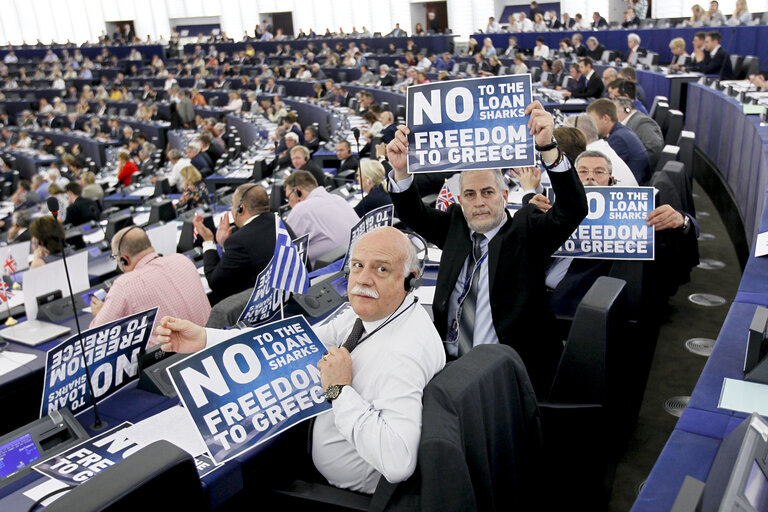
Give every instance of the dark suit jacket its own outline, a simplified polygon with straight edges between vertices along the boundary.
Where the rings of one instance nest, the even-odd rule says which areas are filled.
[[[310,153],[313,153],[319,149],[319,146],[320,142],[319,138],[315,138],[315,139],[311,141],[306,141],[305,139],[305,144],[304,144],[307,149],[309,149]]]
[[[208,148],[205,152],[214,164],[221,157],[224,152],[215,142],[212,142]]]
[[[574,51],[577,57],[582,57],[587,56],[589,51],[587,47],[585,45],[581,44],[574,48]]]
[[[213,162],[210,161],[210,157],[205,153],[201,151],[191,160],[191,164],[200,171],[203,177],[210,175],[213,169]]]
[[[385,205],[392,204],[392,200],[389,194],[381,185],[377,185],[371,189],[371,191],[353,208],[360,218],[368,212]]]
[[[600,17],[597,22],[593,22],[592,24],[592,28],[595,29],[606,28],[608,27],[608,23],[604,17]]]
[[[359,163],[358,158],[352,155],[345,159],[342,164],[340,161],[340,167],[338,173],[346,170],[357,170]]]
[[[383,86],[392,86],[395,84],[396,80],[395,76],[391,75],[392,74],[388,74],[383,77],[380,77],[380,85]]]
[[[702,73],[718,75],[723,79],[733,79],[733,71],[729,54],[725,49],[721,46],[714,57],[711,57],[709,52],[706,53],[705,60],[699,65],[699,69]]]
[[[610,146],[627,165],[630,169],[640,185],[647,184],[651,176],[651,169],[648,154],[642,142],[636,134],[629,128],[617,122],[606,139]]]
[[[536,389],[543,396],[548,392],[562,349],[561,341],[546,327],[552,325],[553,318],[545,294],[544,278],[550,255],[565,242],[587,214],[586,195],[574,169],[561,173],[550,172],[551,181],[558,199],[546,214],[533,205],[525,205],[511,219],[507,212],[507,222],[490,242],[488,260],[491,309],[496,333],[500,343],[512,346],[523,359]],[[433,304],[435,325],[442,339],[446,338],[448,327],[448,309],[450,297],[463,266],[472,248],[470,231],[460,206],[454,203],[444,212],[426,206],[420,199],[418,185],[414,184],[404,192],[390,194],[399,218],[410,227],[443,250]]]
[[[579,90],[586,90],[586,78],[584,75],[580,75],[578,80],[576,81],[571,80],[570,84],[568,85],[568,89],[572,92]]]
[[[272,214],[267,213],[258,216],[249,223],[231,234],[224,244],[223,257],[219,256],[218,251],[212,250],[205,251],[203,256],[205,276],[212,291],[210,301],[214,304],[229,296],[246,289],[253,287],[258,275],[270,261],[273,255],[275,239],[275,220]]]
[[[305,164],[300,170],[306,171],[311,173],[315,178],[320,186],[325,186],[326,182],[326,177],[321,168],[315,161],[309,160]]]
[[[594,50],[587,49],[587,56],[591,57],[594,61],[598,61],[602,59],[603,52],[606,51],[606,47],[602,44],[598,44]]]
[[[73,203],[67,207],[66,214],[66,223],[76,226],[83,224],[92,220],[99,221],[101,215],[101,211],[97,203],[93,200],[82,197],[77,197]]]
[[[31,233],[27,227],[21,234],[20,234],[15,238],[13,240],[9,240],[8,243],[15,243],[20,242],[31,241]]]
[[[382,130],[380,134],[381,138],[381,142],[385,143],[387,144],[393,140],[397,131],[397,123],[392,123]]]
[[[602,96],[604,89],[604,84],[596,71],[594,71],[591,77],[587,82],[585,87],[573,91],[572,96],[575,98],[599,98]]]

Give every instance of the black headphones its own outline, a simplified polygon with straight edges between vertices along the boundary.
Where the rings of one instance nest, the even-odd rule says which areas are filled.
[[[403,285],[406,292],[412,292],[421,286],[424,269],[428,260],[428,246],[426,240],[419,234],[411,231],[401,230],[404,234],[409,236],[409,242],[417,248],[417,252],[420,252],[420,248],[414,244],[410,237],[411,236],[418,238],[422,244],[425,252],[424,257],[420,260],[420,264],[417,275],[410,273],[404,277]],[[347,265],[344,270],[344,277],[348,280],[350,273],[350,269]]]
[[[118,257],[119,255],[118,261],[120,265],[125,266],[129,264],[128,260],[122,255],[121,248],[124,239],[130,231],[134,229],[134,228],[141,229],[139,226],[133,225],[125,231],[118,242],[117,249]]]
[[[243,201],[248,193],[259,185],[254,184],[246,190],[241,196],[236,210],[237,214],[242,214],[244,210]]]
[[[295,193],[297,198],[301,198],[302,196],[302,191],[300,189],[294,188],[294,193]]]

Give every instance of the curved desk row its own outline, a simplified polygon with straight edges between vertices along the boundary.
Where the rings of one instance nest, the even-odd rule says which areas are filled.
[[[671,40],[679,37],[685,39],[687,49],[691,50],[691,42],[695,33],[702,31],[719,31],[723,38],[722,46],[731,54],[758,56],[764,68],[768,60],[768,46],[762,44],[768,37],[768,25],[757,26],[686,28],[663,28],[628,30],[572,31],[483,34],[471,35],[481,46],[484,37],[491,37],[494,47],[505,49],[508,47],[508,40],[511,35],[517,37],[519,48],[533,48],[538,37],[544,37],[544,43],[552,50],[558,50],[560,39],[569,38],[575,33],[582,33],[585,44],[587,38],[593,36],[609,50],[616,50],[624,53],[628,52],[627,35],[634,32],[641,37],[641,47],[658,53],[660,62],[671,62],[672,56],[668,45]]]
[[[703,371],[687,406],[656,463],[632,510],[636,512],[670,510],[686,474],[705,481],[722,439],[747,418],[746,414],[717,408],[724,377],[742,380],[748,328],[758,305],[768,306],[768,260],[750,255],[737,294],[719,334],[713,351]],[[757,233],[768,230],[768,210],[766,206],[766,181],[768,177],[768,127],[761,126],[757,116],[744,114],[740,104],[722,93],[697,84],[689,84],[686,129],[696,132],[695,144],[698,150],[716,165],[728,186],[743,217],[747,240],[752,248]]]
[[[46,54],[49,49],[53,49],[53,53],[61,57],[65,48],[72,57],[75,50],[79,49],[84,56],[93,58],[101,54],[103,49],[107,49],[111,55],[115,55],[119,58],[127,57],[132,49],[135,48],[141,53],[144,58],[150,57],[156,55],[160,57],[164,57],[164,46],[155,44],[148,45],[122,46],[89,46],[51,47],[20,47],[14,48],[14,52],[19,59],[42,59]],[[0,58],[4,58],[9,52],[9,47],[4,47],[0,49]]]

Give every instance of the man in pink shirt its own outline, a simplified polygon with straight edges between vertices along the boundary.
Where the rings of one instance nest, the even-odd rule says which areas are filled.
[[[121,230],[112,238],[112,255],[117,261],[118,267],[124,274],[115,281],[103,303],[97,297],[92,297],[91,306],[94,317],[89,327],[98,326],[131,314],[137,313],[158,306],[157,319],[166,315],[188,319],[198,325],[203,326],[207,323],[211,307],[203,287],[200,276],[194,265],[186,256],[179,254],[164,256],[157,254],[144,230],[137,226],[132,226]],[[156,344],[156,336],[153,332],[148,343],[148,348]]]

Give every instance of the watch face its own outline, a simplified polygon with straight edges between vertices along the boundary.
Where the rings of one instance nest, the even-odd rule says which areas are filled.
[[[327,401],[331,401],[335,399],[339,396],[341,390],[341,386],[337,385],[334,385],[329,387],[325,394]]]

